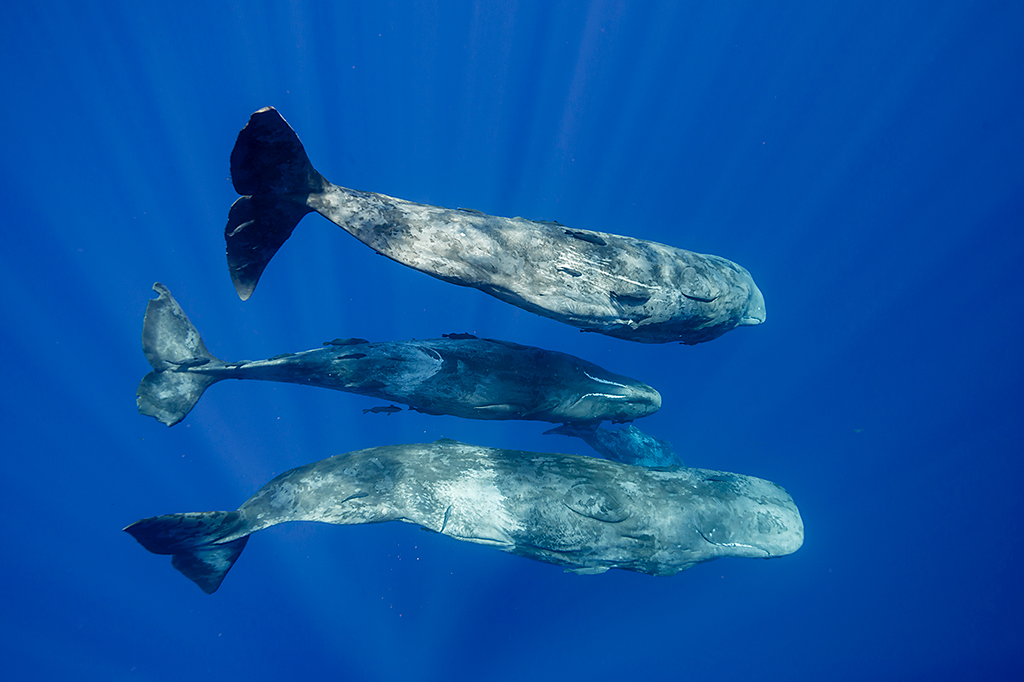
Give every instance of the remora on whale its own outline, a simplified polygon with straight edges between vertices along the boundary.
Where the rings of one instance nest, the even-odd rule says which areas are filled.
[[[143,519],[124,528],[150,552],[172,555],[172,565],[208,593],[216,590],[254,532],[288,521],[315,521],[340,525],[403,521],[465,541],[494,546],[506,552],[557,565],[579,573],[601,573],[613,567],[656,575],[671,575],[705,561],[723,557],[771,558],[795,552],[803,543],[803,521],[790,495],[775,483],[748,476],[697,469],[650,469],[573,455],[535,453],[488,448],[444,440],[433,443],[378,447],[340,455],[285,472],[264,486],[235,511],[172,514]]]
[[[558,223],[490,216],[476,211],[442,208],[332,185],[313,168],[297,135],[275,109],[268,107],[255,112],[238,137],[231,155],[231,179],[240,197],[231,208],[225,232],[229,270],[237,292],[243,300],[250,296],[267,264],[305,214],[314,210],[384,256],[447,282],[472,287],[531,312],[593,332],[644,343],[680,342],[691,344],[709,341],[739,326],[753,326],[765,322],[764,298],[746,269],[724,258],[696,253],[648,241],[601,232],[568,228]]]
[[[284,354],[266,360],[226,363],[210,354],[196,329],[164,284],[154,283],[158,297],[149,301],[143,324],[143,350],[154,370],[144,377],[137,391],[138,411],[171,426],[183,420],[209,386],[223,379],[250,379],[295,383],[344,391],[409,405],[421,412],[491,420],[521,419],[554,422],[591,421],[629,421],[659,410],[661,395],[649,385],[614,373],[569,354],[495,340],[460,337],[380,343],[351,339],[308,351]]]

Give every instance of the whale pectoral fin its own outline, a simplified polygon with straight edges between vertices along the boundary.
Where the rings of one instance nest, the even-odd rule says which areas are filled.
[[[504,529],[494,525],[474,525],[471,529],[471,534],[462,535],[456,532],[449,530],[443,533],[460,540],[496,547],[507,551],[515,548],[516,544]]]
[[[480,406],[476,406],[475,410],[483,413],[495,415],[522,415],[526,413],[524,406],[516,404],[504,403],[502,404],[493,404]]]
[[[446,414],[444,412],[435,410],[425,407],[414,406],[410,406],[409,409],[411,411],[434,416],[443,416]]]
[[[647,303],[652,297],[652,292],[645,289],[638,289],[638,290],[618,292],[611,292],[610,296],[613,301],[621,306],[628,307],[641,307]]]
[[[588,436],[592,431],[585,428],[581,428],[577,423],[569,422],[560,425],[543,432],[542,435],[560,435],[581,437],[585,432]]]
[[[571,572],[580,575],[594,575],[601,574],[608,571],[608,567],[578,567],[576,568],[566,568],[564,572]]]

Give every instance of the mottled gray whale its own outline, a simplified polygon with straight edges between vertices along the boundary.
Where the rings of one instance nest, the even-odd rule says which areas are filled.
[[[208,593],[214,593],[254,532],[288,521],[315,521],[340,525],[403,521],[461,540],[493,546],[503,551],[560,566],[578,573],[599,573],[614,568],[667,576],[719,557],[771,558],[795,552],[803,542],[803,521],[790,495],[778,485],[755,477],[697,469],[650,469],[573,455],[535,453],[480,447],[446,440],[433,443],[378,447],[340,455],[285,472],[261,488],[237,510],[163,515],[137,521],[124,529],[152,553],[172,555],[172,565]]]
[[[240,298],[249,298],[266,266],[304,215],[314,210],[387,258],[445,281],[478,289],[525,310],[589,331],[638,342],[694,344],[711,340],[737,327],[757,325],[765,320],[764,298],[746,269],[728,260],[639,239],[600,232],[569,228],[558,223],[489,216],[477,211],[441,208],[333,185],[313,168],[297,135],[275,109],[267,107],[254,113],[239,135],[231,155],[231,176],[236,191],[243,196],[233,204],[225,231],[229,271]]]
[[[207,351],[200,334],[164,285],[156,283],[153,288],[159,295],[148,303],[142,334],[143,350],[153,369],[138,386],[137,401],[140,412],[171,426],[183,420],[209,386],[223,379],[247,379],[287,382],[339,390],[408,405],[421,412],[477,419],[501,420],[514,419],[554,422],[591,421],[628,421],[657,412],[662,401],[658,392],[644,383],[607,371],[597,365],[568,354],[458,333],[447,338],[374,343],[359,339],[338,339],[324,347],[297,353],[286,353],[266,360],[225,363]]]

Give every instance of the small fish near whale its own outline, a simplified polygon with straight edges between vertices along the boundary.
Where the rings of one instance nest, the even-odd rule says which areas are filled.
[[[286,353],[261,361],[224,362],[207,351],[200,334],[165,286],[157,282],[153,287],[159,296],[149,301],[143,324],[143,351],[153,370],[142,379],[137,392],[138,411],[172,427],[188,414],[208,387],[223,379],[248,379],[295,383],[355,393],[382,400],[403,403],[422,413],[488,420],[535,420],[551,422],[600,421],[626,422],[656,412],[662,403],[659,392],[644,383],[607,371],[597,365],[568,354],[498,340],[469,338],[464,334],[449,334],[449,338],[373,343],[360,339],[336,339],[319,348],[297,353]],[[368,409],[373,413],[401,411],[395,406]]]
[[[492,546],[505,552],[556,565],[581,574],[601,573],[615,568],[656,575],[671,575],[697,564],[723,557],[773,558],[794,552],[803,544],[803,521],[791,497],[782,487],[762,479],[730,473],[688,468],[650,469],[573,455],[545,454],[480,447],[443,439],[434,443],[377,447],[340,455],[284,472],[261,488],[236,510],[162,515],[140,520],[124,528],[149,552],[172,556],[172,565],[207,593],[216,591],[254,532],[285,522],[312,521],[343,525],[403,521],[461,540]]]
[[[477,211],[441,208],[333,185],[315,170],[295,132],[274,108],[268,107],[255,112],[239,134],[230,158],[232,183],[241,196],[231,207],[225,232],[229,270],[239,297],[249,299],[267,264],[306,213],[316,211],[377,252],[397,262],[447,282],[472,287],[525,310],[589,331],[642,343],[680,342],[689,345],[710,341],[737,327],[758,325],[766,320],[764,299],[747,270],[729,260],[630,237],[572,228],[557,223],[491,216]]]

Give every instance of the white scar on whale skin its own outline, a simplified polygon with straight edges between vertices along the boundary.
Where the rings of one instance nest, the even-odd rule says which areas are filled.
[[[475,288],[519,308],[586,330],[640,343],[678,342],[690,345],[710,341],[737,327],[759,325],[766,320],[764,299],[747,269],[729,260],[632,237],[568,227],[555,222],[493,216],[477,211],[444,208],[334,185],[314,169],[298,137],[276,110],[268,107],[255,112],[239,134],[231,155],[231,178],[240,197],[231,208],[225,231],[229,271],[239,297],[248,299],[272,257],[307,213],[316,211],[379,254],[408,267],[453,284]]]
[[[433,443],[378,447],[340,455],[292,469],[270,481],[234,511],[170,514],[142,519],[125,528],[147,551],[172,556],[172,565],[208,593],[216,591],[252,533],[284,522],[309,521],[346,525],[399,521],[417,524],[456,539],[482,544],[582,574],[596,574],[614,568],[668,576],[703,562],[725,557],[772,558],[795,552],[803,544],[804,530],[799,511],[788,492],[770,481],[732,473],[674,467],[655,470],[581,456],[496,449],[443,440]]]
[[[583,373],[588,377],[596,382],[603,383],[616,386],[621,388],[624,390],[628,390],[627,387],[620,383],[609,380],[599,378],[595,377],[583,370]]]
[[[522,531],[523,527],[507,509],[508,501],[496,485],[496,472],[488,469],[463,471],[450,482],[440,483],[436,491],[439,496],[449,500],[439,532],[458,539],[503,547],[511,547],[515,544],[509,533]]]
[[[608,394],[598,393],[586,393],[571,404],[570,409],[577,406],[584,400],[589,397],[593,397],[604,398],[612,400],[624,400],[628,398],[625,396]]]
[[[575,407],[588,397],[594,397],[603,398],[611,400],[627,400],[629,395],[617,394],[611,394],[595,392],[590,392],[581,396],[570,405],[570,409]],[[620,383],[595,377],[584,370],[582,370],[585,375],[593,381],[619,387],[628,392],[629,388]]]

